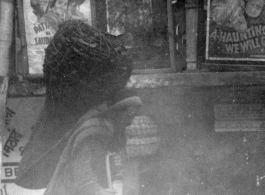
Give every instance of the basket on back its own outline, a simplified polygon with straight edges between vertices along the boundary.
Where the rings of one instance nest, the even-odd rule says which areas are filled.
[[[125,54],[125,50],[122,44],[114,38],[103,33],[80,20],[70,20],[61,24],[58,30],[46,50],[44,65],[43,64],[45,78],[49,79],[47,88],[49,89],[49,85],[61,89],[73,85],[77,83],[87,85],[94,83],[109,83],[109,85],[114,84],[111,82],[120,82],[122,79],[127,81],[131,71],[131,65],[130,61]]]

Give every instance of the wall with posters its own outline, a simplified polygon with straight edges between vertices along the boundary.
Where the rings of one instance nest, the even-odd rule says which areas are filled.
[[[258,0],[208,0],[207,27],[206,54],[206,60],[224,60],[247,61],[265,61],[265,17],[264,0]]]
[[[29,72],[31,74],[42,74],[42,66],[44,58],[45,53],[45,49],[50,42],[58,27],[58,25],[64,21],[74,19],[81,19],[88,23],[92,26],[91,4],[90,0],[77,1],[65,0],[41,0],[37,1],[33,0],[24,0],[23,3],[25,25],[27,45],[28,54]]]
[[[7,100],[6,117],[5,124],[6,122],[6,129],[4,132],[3,141],[2,156],[1,179],[1,183],[0,194],[3,195],[42,195],[45,190],[28,190],[20,187],[14,184],[14,180],[16,177],[16,171],[19,163],[21,159],[21,155],[26,144],[30,136],[31,132],[31,128],[37,118],[44,103],[45,97],[28,97],[26,98],[10,98]]]

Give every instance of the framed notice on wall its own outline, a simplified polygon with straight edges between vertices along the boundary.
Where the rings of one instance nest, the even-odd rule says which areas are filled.
[[[259,62],[265,61],[265,1],[261,0],[208,0],[207,11],[207,20],[206,55],[206,60],[225,61],[255,61]]]
[[[83,0],[79,1],[75,0],[23,0],[23,6],[25,25],[27,45],[28,54],[29,74],[43,74],[42,67],[43,63],[45,54],[45,49],[50,42],[53,36],[58,28],[59,24],[66,20],[77,19],[81,19],[88,23],[92,26],[91,1],[93,0]]]

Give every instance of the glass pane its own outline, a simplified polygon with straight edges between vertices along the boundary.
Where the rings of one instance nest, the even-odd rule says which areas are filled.
[[[167,1],[157,1],[145,0],[141,1],[119,0],[107,0],[107,8],[108,28],[108,32],[119,37],[124,41],[126,46],[128,50],[129,56],[133,59],[133,63],[134,69],[149,69],[170,68],[170,59],[168,42],[167,17]]]

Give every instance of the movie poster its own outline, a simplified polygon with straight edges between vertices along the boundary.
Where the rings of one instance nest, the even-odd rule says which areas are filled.
[[[45,49],[50,42],[53,36],[58,28],[58,25],[64,21],[74,19],[81,19],[88,23],[92,25],[91,7],[90,0],[24,0],[23,3],[24,14],[26,34],[27,46],[28,53],[29,73],[30,74],[38,75],[43,73],[42,68],[45,53]]]
[[[207,28],[206,51],[206,60],[217,60],[252,61],[265,61],[265,8],[264,10],[265,0],[208,0]]]

